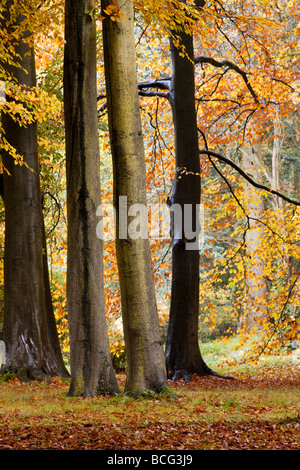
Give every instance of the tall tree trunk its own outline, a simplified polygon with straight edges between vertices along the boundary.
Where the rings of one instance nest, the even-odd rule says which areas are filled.
[[[46,314],[44,277],[43,272],[43,220],[40,190],[38,153],[37,148],[37,126],[35,122],[25,127],[16,122],[7,114],[3,114],[2,123],[7,141],[15,148],[29,168],[15,164],[13,157],[6,152],[2,153],[3,164],[9,174],[5,171],[3,176],[4,188],[5,216],[4,284],[4,326],[3,337],[6,347],[6,358],[4,368],[11,368],[16,371],[23,380],[43,378],[47,375],[67,375],[60,354],[54,351],[50,343]],[[19,85],[30,88],[36,85],[34,52],[28,41],[30,33],[25,31],[22,37],[18,38],[15,44],[15,48],[19,62],[22,67],[6,66],[7,73],[12,75]],[[4,13],[5,26],[9,34],[13,34],[15,26],[21,24],[23,18],[20,14],[13,22],[10,18],[10,10],[14,5],[14,1],[8,1]]]
[[[60,363],[61,370],[66,377],[70,375],[65,367],[63,359],[58,335],[57,328],[53,306],[52,299],[50,283],[48,263],[47,248],[44,221],[43,222],[43,265],[44,283],[45,295],[46,317],[47,324],[48,330],[48,335],[51,346],[54,352],[59,365]],[[3,176],[3,172],[0,176],[0,195],[2,198],[4,204],[4,195]]]
[[[194,57],[193,48],[193,36],[181,32],[180,37],[180,43],[184,48],[186,54],[183,58],[178,49],[170,38],[172,65],[172,75],[170,93],[170,99],[174,121],[176,170],[172,192],[169,202],[170,207],[176,205],[180,207],[182,215],[178,227],[175,218],[171,213],[172,259],[172,284],[170,313],[166,347],[166,360],[168,375],[174,379],[182,377],[188,379],[190,374],[206,375],[212,373],[203,360],[199,347],[198,334],[199,300],[199,250],[197,239],[199,233],[200,177],[200,167],[195,99],[194,66],[192,62]],[[180,224],[185,230],[180,232]],[[186,228],[195,235],[187,233]],[[187,212],[192,209],[191,214]]]
[[[97,118],[96,59],[96,27],[93,15],[95,8],[95,0],[65,0],[65,29],[64,90],[66,141],[67,214],[68,220],[67,294],[70,340],[71,384],[69,394],[73,396],[93,396],[98,393],[113,394],[119,391],[112,364],[110,353],[105,310],[103,271],[103,241],[96,236],[96,228],[97,224],[96,211],[101,202],[99,148]]]
[[[148,237],[132,238],[129,234],[119,233],[133,222],[127,214],[137,203],[141,209],[146,207],[146,184],[144,152],[137,85],[134,31],[134,16],[132,0],[125,0],[119,7],[126,18],[117,23],[106,18],[103,23],[104,57],[110,134],[114,174],[114,201],[117,217],[117,231],[116,244],[121,296],[123,323],[127,365],[126,391],[136,396],[146,390],[163,391],[167,386],[167,380],[162,340],[159,328],[154,282]],[[103,11],[110,2],[102,0]],[[122,201],[128,205],[122,208]],[[124,200],[118,199],[123,196]]]
[[[244,183],[245,190],[248,198],[247,207],[247,214],[249,217],[249,229],[246,234],[246,253],[247,257],[246,268],[246,279],[247,297],[248,299],[246,312],[241,319],[241,324],[247,331],[253,331],[254,326],[258,328],[263,318],[267,317],[268,313],[267,303],[268,291],[267,281],[264,275],[264,262],[260,252],[261,241],[264,235],[262,226],[258,222],[261,218],[265,209],[265,204],[263,199],[256,197],[253,187],[247,182]],[[260,182],[262,181],[263,170],[259,162],[261,161],[261,142],[246,146],[241,149],[242,157],[242,164],[244,169],[255,181]]]
[[[280,120],[278,114],[275,119],[274,126],[273,152],[272,153],[272,187],[278,191],[280,191],[279,171],[279,167],[282,147],[284,138],[282,135],[282,130]],[[275,208],[279,208],[283,206],[283,201],[279,196],[274,196],[274,204]]]

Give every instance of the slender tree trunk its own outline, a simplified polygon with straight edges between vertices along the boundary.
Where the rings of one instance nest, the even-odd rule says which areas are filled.
[[[127,233],[121,234],[124,227],[129,229],[133,220],[128,214],[138,203],[140,208],[146,208],[146,184],[144,150],[138,96],[135,51],[133,1],[127,0],[118,4],[126,18],[116,23],[107,18],[103,21],[104,54],[109,124],[114,173],[114,201],[117,217],[117,232],[116,243],[121,295],[122,312],[127,364],[126,392],[137,395],[147,390],[162,391],[167,387],[167,380],[162,340],[159,328],[154,282],[148,237],[133,238]],[[109,3],[109,0],[102,0],[103,11]],[[124,198],[126,205],[123,212],[120,196]]]
[[[276,117],[274,124],[274,138],[273,142],[272,163],[272,187],[280,192],[279,170],[279,166],[283,141],[282,131],[279,116]],[[277,196],[274,196],[274,202],[275,208],[279,208],[283,206],[283,200]]]
[[[37,150],[37,126],[35,122],[25,127],[16,122],[7,114],[3,114],[2,123],[6,139],[17,151],[23,158],[28,167],[15,164],[13,157],[6,152],[2,153],[3,164],[6,170],[3,175],[4,189],[5,215],[4,285],[4,328],[3,337],[6,347],[5,369],[10,368],[16,371],[23,380],[43,378],[48,375],[68,375],[61,359],[60,351],[54,351],[49,340],[49,332],[47,323],[45,299],[45,288],[43,272],[43,220],[40,191],[38,151]],[[21,67],[7,66],[6,70],[15,78],[20,86],[29,87],[35,86],[35,62],[33,49],[28,43],[29,33],[25,31],[22,36],[16,40],[15,47]],[[4,13],[5,26],[9,34],[13,34],[15,25],[20,24],[23,19],[21,15],[16,18],[14,24],[10,19],[10,9],[15,2],[8,1]]]
[[[166,347],[166,360],[168,375],[174,379],[182,377],[188,379],[190,374],[196,373],[200,375],[204,375],[212,373],[203,360],[199,349],[198,332],[199,302],[199,250],[197,239],[199,233],[200,177],[200,167],[197,124],[195,105],[195,92],[193,55],[193,37],[184,33],[180,33],[180,43],[184,48],[186,54],[183,58],[171,39],[170,40],[172,63],[172,76],[170,94],[174,125],[175,141],[176,170],[172,192],[169,202],[170,207],[180,207],[182,215],[179,226],[171,212],[172,260],[172,284],[170,313]],[[180,232],[180,224],[185,229]],[[192,233],[188,234],[187,229]],[[187,213],[191,209],[191,214]]]
[[[93,13],[95,9],[95,0],[67,0],[65,4],[65,29],[64,92],[66,137],[67,216],[68,220],[67,296],[70,342],[71,384],[69,394],[73,396],[93,396],[98,393],[113,394],[119,391],[111,361],[105,311],[103,272],[103,240],[97,239],[96,230],[97,222],[96,211],[101,202],[99,144],[98,139],[96,73],[96,28]]]
[[[45,296],[46,318],[48,330],[48,335],[51,346],[56,356],[57,360],[65,371],[65,375],[68,376],[70,375],[64,365],[57,329],[54,312],[52,300],[51,289],[49,275],[49,273],[47,247],[46,235],[45,231],[44,220],[43,221],[43,266],[44,286]]]
[[[258,328],[263,318],[267,317],[268,313],[267,302],[268,292],[267,281],[264,275],[264,262],[262,254],[260,250],[261,241],[264,235],[264,230],[257,220],[260,220],[265,209],[265,205],[264,200],[256,197],[252,186],[247,182],[245,182],[245,190],[249,199],[247,205],[247,213],[249,217],[249,229],[246,234],[246,253],[247,257],[246,270],[246,283],[248,303],[246,311],[241,319],[241,326],[249,331],[253,331],[254,326]],[[261,160],[261,143],[254,143],[256,144],[246,146],[241,150],[243,167],[248,174],[252,176],[255,181],[261,182],[262,178],[262,169],[259,164]]]

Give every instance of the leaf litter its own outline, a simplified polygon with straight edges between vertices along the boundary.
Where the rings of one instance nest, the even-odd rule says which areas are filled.
[[[50,384],[39,383],[23,384],[15,380],[0,384],[0,449],[23,450],[143,450],[300,450],[300,373],[298,365],[283,369],[270,368],[259,371],[254,375],[241,375],[235,380],[224,380],[214,377],[203,377],[193,376],[189,383],[182,380],[175,382],[170,381],[170,385],[178,395],[178,400],[166,399],[159,396],[134,400],[124,394],[114,398],[98,397],[85,399],[67,397],[69,381],[54,378]],[[120,374],[118,378],[120,386],[124,386],[125,376]]]

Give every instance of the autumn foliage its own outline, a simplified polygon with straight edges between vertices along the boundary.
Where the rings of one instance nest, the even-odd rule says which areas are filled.
[[[297,0],[275,2],[267,0],[225,1],[135,0],[135,30],[138,83],[150,83],[139,90],[146,165],[148,207],[164,206],[171,192],[175,169],[175,139],[171,108],[163,81],[170,83],[172,70],[169,36],[184,58],[186,52],[179,39],[181,31],[194,35],[194,49],[195,91],[201,170],[201,207],[199,342],[209,363],[211,357],[205,346],[216,340],[231,348],[230,353],[220,355],[214,366],[221,373],[234,375],[234,380],[193,375],[190,382],[169,380],[169,385],[178,394],[177,399],[149,392],[135,400],[125,394],[116,397],[66,398],[69,379],[52,378],[49,382],[23,384],[12,375],[2,376],[0,386],[0,449],[169,450],[220,450],[299,449],[300,435],[299,380],[300,311],[299,278],[300,271],[299,160],[300,133],[298,124],[300,99],[299,48],[300,6]],[[23,21],[12,35],[4,27],[0,32],[0,111],[10,116],[21,128],[37,121],[42,203],[46,234],[52,299],[61,348],[67,365],[70,352],[66,288],[67,230],[64,113],[63,97],[64,2],[57,0],[33,1],[23,7]],[[118,23],[126,20],[117,1],[113,0],[105,9],[85,12],[97,23],[97,97],[100,152],[102,204],[104,208],[104,288],[110,350],[120,389],[125,385],[126,358],[121,313],[121,297],[112,218],[113,174],[107,112],[102,35],[103,21]],[[171,239],[167,229],[162,237],[149,237],[160,327],[164,340],[167,332],[171,294]],[[25,30],[34,34],[37,81],[33,88],[21,87],[6,71],[5,64],[17,65],[16,42]],[[1,199],[0,226],[0,335],[3,327],[3,264],[5,207]],[[22,156],[6,139],[0,121],[0,150],[10,153],[16,165],[24,165]],[[165,214],[158,213],[157,224],[169,224]],[[270,355],[277,357],[277,366],[265,365]],[[259,183],[260,187],[250,185],[249,178]],[[1,162],[1,173],[8,171]]]
[[[270,187],[279,182],[278,190],[298,200],[299,167],[297,150],[300,138],[298,121],[299,109],[299,3],[295,0],[277,3],[260,0],[241,2],[208,1],[201,9],[194,9],[193,2],[161,1],[136,1],[136,41],[138,76],[140,81],[171,77],[168,36],[171,25],[176,42],[176,30],[193,31],[195,52],[196,98],[200,148],[216,151],[240,165],[242,148],[260,143],[262,152],[254,157],[252,165],[261,172],[261,180]],[[238,349],[245,347],[244,361],[254,360],[262,354],[287,346],[299,339],[299,208],[260,190],[246,190],[244,179],[233,169],[202,153],[201,158],[202,197],[205,241],[201,247],[200,322],[200,339],[214,338],[214,332],[221,336],[239,335]],[[0,87],[6,82],[6,92],[11,100],[0,99],[1,110],[24,126],[36,119],[39,124],[39,149],[44,212],[46,227],[53,302],[62,347],[65,353],[69,352],[66,301],[66,249],[67,245],[62,92],[63,36],[63,10],[61,2],[49,1],[32,3],[32,9],[25,14],[24,25],[36,31],[37,86],[33,89],[21,89],[11,78],[5,76],[0,62]],[[163,93],[140,97],[146,155],[148,200],[150,204],[165,202],[170,192],[174,170],[174,137],[170,106]],[[117,2],[113,2],[104,12],[89,12],[97,17],[99,34],[98,48],[99,130],[101,153],[102,196],[104,205],[112,202],[112,171],[108,135],[101,35],[101,21],[118,21],[122,19]],[[120,296],[114,240],[110,238],[105,241],[105,280],[106,308],[112,354],[117,364],[124,365],[124,345],[120,320]],[[165,333],[168,317],[171,264],[169,239],[152,239],[151,246],[161,328]],[[265,297],[256,298],[255,289],[250,294],[245,275],[258,259],[261,264],[260,277],[255,274],[255,285],[266,282]],[[1,61],[14,61],[14,42],[3,29],[1,33]],[[247,234],[255,229],[259,240],[252,255],[246,254]],[[1,147],[10,152],[16,163],[21,164],[23,159],[1,136]],[[248,207],[264,201],[264,210],[253,218]],[[257,321],[254,328],[248,329],[246,320],[255,312]],[[279,144],[279,167],[275,168],[272,156]],[[3,242],[4,225],[2,221],[1,238]],[[272,176],[277,170],[278,178]]]

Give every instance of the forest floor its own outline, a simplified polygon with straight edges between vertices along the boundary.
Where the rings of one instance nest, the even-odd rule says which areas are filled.
[[[167,399],[156,395],[135,400],[125,395],[115,397],[77,398],[67,397],[70,380],[54,378],[50,383],[43,382],[21,383],[16,379],[0,383],[0,450],[23,450],[170,450],[300,450],[300,363],[290,363],[283,366],[270,366],[258,367],[255,373],[243,372],[235,375],[235,380],[225,380],[211,376],[205,377],[193,377],[192,382],[174,381],[169,384],[178,395],[178,399]],[[125,374],[118,374],[118,379],[121,389],[124,390]]]

